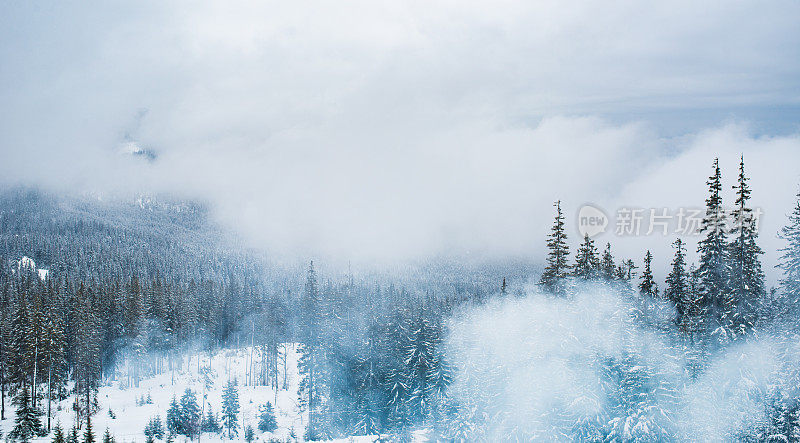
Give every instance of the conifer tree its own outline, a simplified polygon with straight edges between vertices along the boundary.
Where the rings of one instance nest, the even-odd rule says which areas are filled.
[[[74,424],[69,435],[67,438],[67,443],[79,443],[79,439],[77,426],[75,425]]]
[[[646,253],[644,260],[644,267],[641,278],[641,281],[639,285],[639,289],[640,293],[656,299],[659,292],[651,268],[653,257],[649,249]]]
[[[225,430],[227,430],[228,438],[231,439],[238,434],[238,417],[240,405],[239,406],[238,390],[233,380],[229,380],[226,385],[223,392],[222,415],[222,424]]]
[[[28,442],[33,438],[44,434],[40,420],[41,413],[33,406],[29,391],[27,385],[23,385],[20,389],[15,397],[14,402],[17,408],[16,412],[15,425],[9,435],[12,439],[24,442]]]
[[[197,433],[200,423],[200,409],[195,396],[194,392],[187,388],[180,401],[180,419],[181,429],[178,433],[191,438]]]
[[[559,200],[553,204],[556,208],[556,214],[553,226],[547,240],[547,246],[549,250],[547,258],[547,264],[544,270],[539,283],[548,290],[554,292],[559,293],[563,292],[563,281],[569,274],[570,267],[568,262],[569,250],[567,243],[567,236],[565,230],[564,217],[561,209]]]
[[[108,428],[106,428],[103,438],[102,442],[105,443],[114,443],[114,441],[115,441]]]
[[[750,197],[750,189],[747,183],[749,179],[745,176],[743,157],[741,158],[737,185],[733,187],[737,194],[733,227],[730,232],[732,239],[728,246],[728,256],[730,261],[729,286],[732,308],[729,329],[736,335],[743,335],[755,325],[759,311],[759,305],[763,302],[766,292],[764,285],[764,276],[759,257],[763,252],[756,242],[757,234],[757,226],[752,209],[748,207],[747,203]]]
[[[166,426],[169,433],[174,434],[179,434],[182,430],[181,416],[180,407],[177,400],[174,394],[167,412],[166,421]]]
[[[51,443],[66,443],[66,439],[62,428],[59,422],[54,429],[54,435],[52,440]]]
[[[614,280],[616,268],[613,256],[611,251],[611,247],[610,243],[607,243],[602,256],[600,269],[601,271],[601,277],[605,280],[610,282],[610,281]]]
[[[798,193],[796,205],[789,217],[788,223],[780,232],[780,237],[787,243],[785,247],[780,249],[781,255],[778,266],[783,272],[783,277],[780,282],[782,291],[782,298],[787,301],[783,303],[789,308],[793,310],[797,308],[800,301],[800,193]]]
[[[274,411],[273,411],[272,403],[268,402],[259,408],[259,418],[258,429],[263,432],[274,432],[277,428],[277,423]]]
[[[216,416],[213,412],[210,406],[203,421],[201,427],[201,432],[220,433],[222,429],[220,425],[217,420]]]
[[[677,238],[673,244],[675,251],[675,255],[672,263],[671,270],[666,279],[666,287],[664,293],[665,297],[675,306],[677,313],[676,323],[681,324],[683,323],[687,305],[690,299],[688,291],[688,277],[686,269],[685,254],[685,248],[681,239]]]
[[[83,443],[95,443],[95,437],[92,428],[91,424],[91,420],[86,419],[88,420],[87,421],[86,427],[84,433]]]
[[[600,270],[600,260],[597,254],[597,250],[592,239],[586,234],[583,241],[576,253],[576,262],[573,268],[573,276],[586,280],[598,277]]]
[[[729,265],[727,249],[726,218],[722,202],[721,189],[722,189],[721,176],[718,159],[714,159],[713,171],[707,182],[709,189],[709,196],[706,200],[706,211],[701,223],[700,232],[705,236],[698,244],[698,251],[700,258],[698,270],[703,309],[708,313],[712,332],[722,341],[727,340],[730,336],[731,315],[733,314],[733,304],[728,289]]]

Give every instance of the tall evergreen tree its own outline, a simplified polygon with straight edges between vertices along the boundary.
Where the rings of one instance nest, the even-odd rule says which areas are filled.
[[[782,291],[782,297],[785,301],[784,304],[789,308],[793,310],[797,308],[800,301],[800,192],[797,196],[797,201],[789,218],[787,225],[780,230],[780,237],[787,243],[785,247],[780,249],[781,255],[778,266],[783,272],[783,277],[780,282]]]
[[[238,417],[240,406],[238,396],[238,388],[233,380],[229,380],[226,385],[223,392],[222,413],[222,424],[228,435],[228,438],[231,439],[238,434]]]
[[[597,278],[600,272],[600,260],[593,240],[587,234],[576,253],[576,262],[573,268],[573,276],[584,279],[584,280]]]
[[[176,433],[192,438],[199,430],[201,414],[194,392],[187,388],[180,400],[180,430]]]
[[[23,385],[18,392],[14,400],[15,405],[17,406],[15,422],[15,426],[9,434],[12,439],[23,442],[27,442],[36,437],[44,434],[40,419],[41,414],[33,405],[31,397],[27,385]]]
[[[734,307],[728,288],[729,270],[727,243],[726,222],[721,193],[722,186],[720,169],[718,159],[714,159],[713,171],[707,182],[709,189],[709,196],[706,200],[706,211],[701,223],[700,232],[705,235],[698,244],[698,251],[700,258],[698,271],[703,307],[710,317],[711,332],[721,341],[727,341],[731,336],[731,330]]]
[[[740,162],[738,180],[737,185],[733,187],[737,194],[733,226],[730,232],[732,239],[728,246],[728,255],[730,262],[730,267],[728,287],[731,293],[732,303],[730,324],[729,328],[734,335],[743,335],[755,325],[760,308],[766,294],[764,283],[764,275],[759,257],[763,252],[756,242],[757,236],[757,225],[752,210],[747,204],[751,194],[744,168],[743,156]]]
[[[544,270],[539,283],[548,290],[559,293],[563,291],[563,281],[569,274],[570,267],[568,262],[569,252],[563,214],[561,209],[560,200],[553,204],[556,208],[556,214],[553,226],[547,240],[547,246],[549,250],[547,258],[547,264]]]
[[[658,297],[658,288],[651,269],[653,257],[649,249],[646,253],[644,260],[644,267],[641,278],[641,281],[639,285],[639,292],[653,298]]]
[[[688,277],[686,269],[685,254],[685,248],[681,239],[677,238],[673,244],[675,251],[675,255],[672,262],[671,270],[666,279],[665,297],[675,306],[677,313],[676,324],[683,324],[686,306],[690,299],[688,292]]]
[[[602,255],[601,263],[600,268],[601,277],[607,281],[611,281],[615,279],[615,275],[616,267],[613,256],[611,250],[611,244],[607,243]]]

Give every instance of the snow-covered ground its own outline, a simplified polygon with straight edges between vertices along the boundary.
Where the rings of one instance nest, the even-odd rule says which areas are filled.
[[[219,351],[211,360],[213,387],[207,393],[207,401],[215,413],[221,412],[222,391],[229,378],[238,380],[240,408],[239,422],[240,426],[238,441],[243,440],[244,426],[253,426],[258,441],[277,439],[281,441],[295,441],[289,436],[293,433],[301,440],[305,427],[306,415],[300,412],[297,393],[299,378],[297,366],[298,354],[296,344],[287,344],[287,378],[288,389],[276,391],[268,386],[244,386],[247,365],[250,353],[249,348]],[[149,420],[158,414],[165,424],[166,412],[174,395],[179,400],[187,387],[195,392],[200,404],[203,394],[203,376],[198,373],[197,354],[191,356],[191,362],[187,362],[185,356],[180,369],[175,371],[173,385],[173,373],[168,371],[154,377],[141,380],[139,387],[124,387],[128,379],[109,382],[100,388],[98,395],[100,410],[93,418],[92,424],[99,441],[107,427],[119,443],[142,442],[146,440],[143,431]],[[273,403],[279,428],[273,433],[262,433],[257,430],[259,406],[268,402]],[[59,421],[66,432],[76,420],[71,407],[73,397],[59,403],[59,410],[54,415],[53,425]],[[13,427],[14,412],[12,407],[2,425],[3,435],[7,434]],[[228,441],[224,436],[205,433],[200,438],[200,442]],[[208,354],[200,354],[200,368],[208,367]],[[137,400],[149,395],[153,404],[137,405]],[[50,436],[35,440],[39,442],[50,442]],[[175,441],[179,442],[185,439],[179,435]],[[113,411],[115,418],[111,417],[109,410]],[[42,417],[44,425],[47,417]]]

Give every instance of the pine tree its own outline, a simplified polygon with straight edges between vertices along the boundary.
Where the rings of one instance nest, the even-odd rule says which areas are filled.
[[[220,425],[217,420],[216,416],[213,412],[210,406],[206,416],[203,421],[201,427],[201,432],[220,433],[222,429]]]
[[[84,432],[84,436],[83,443],[95,443],[95,436],[94,436],[91,424],[91,420],[87,420],[87,424]]]
[[[67,443],[77,443],[79,442],[78,431],[77,426],[74,425],[71,430],[70,434],[67,438]]]
[[[553,205],[557,208],[554,224],[548,237],[547,244],[549,251],[547,258],[547,264],[544,270],[539,283],[548,290],[557,293],[563,292],[563,281],[569,274],[569,266],[568,262],[569,250],[567,243],[567,236],[565,230],[564,217],[561,209],[559,200]]]
[[[616,267],[613,256],[611,250],[611,246],[608,242],[602,256],[600,269],[601,271],[601,277],[605,280],[609,282],[615,280],[615,275]]]
[[[200,423],[200,409],[196,399],[195,395],[191,390],[187,388],[180,401],[180,410],[179,414],[180,418],[180,430],[179,434],[185,435],[191,438],[197,433]]]
[[[322,348],[322,341],[320,326],[323,320],[323,304],[317,281],[316,271],[312,260],[309,266],[302,302],[303,310],[305,335],[300,351],[300,357],[298,364],[301,378],[298,390],[301,406],[308,410],[309,418],[305,437],[308,441],[324,437],[323,426],[317,415],[322,415],[323,395],[325,384],[325,354]]]
[[[259,408],[259,418],[258,429],[263,432],[274,432],[277,428],[277,423],[271,402],[267,402],[267,403]]]
[[[734,335],[743,335],[755,325],[760,305],[763,301],[766,294],[764,283],[764,276],[759,257],[763,252],[756,242],[757,234],[756,222],[751,209],[747,205],[751,192],[747,183],[749,179],[745,176],[743,157],[742,157],[739,170],[738,183],[734,188],[737,196],[733,227],[730,233],[733,239],[728,245],[728,255],[730,260],[729,287],[733,305],[729,327]]]
[[[167,411],[166,423],[167,431],[172,434],[179,434],[182,430],[181,416],[180,407],[177,400],[174,394],[169,407]]]
[[[646,253],[644,260],[644,266],[639,287],[640,293],[656,299],[659,292],[651,268],[653,257],[649,249]]]
[[[683,324],[686,306],[690,299],[688,292],[688,277],[686,269],[685,254],[685,248],[681,239],[677,238],[673,244],[675,251],[675,255],[672,263],[671,270],[666,279],[666,287],[664,293],[665,297],[675,306],[677,313],[676,324]]]
[[[698,251],[700,258],[700,262],[698,270],[703,307],[710,317],[712,331],[723,342],[730,338],[730,329],[733,312],[733,304],[728,291],[729,266],[727,248],[727,236],[725,227],[726,219],[722,203],[721,191],[722,187],[721,176],[718,159],[714,159],[713,172],[708,181],[710,195],[706,201],[706,211],[701,223],[700,232],[706,235],[698,244]]]
[[[252,443],[255,437],[254,435],[254,431],[251,425],[247,425],[245,428],[244,434],[244,438],[247,443]]]
[[[15,425],[9,435],[12,439],[26,442],[37,436],[44,435],[40,419],[41,414],[33,405],[27,385],[23,385],[14,399],[14,402],[17,407],[15,421]]]
[[[576,262],[573,268],[573,276],[586,280],[593,279],[599,275],[600,269],[600,260],[597,254],[597,250],[592,239],[586,234],[583,241],[576,253]]]
[[[238,416],[240,407],[238,397],[238,390],[235,383],[231,380],[229,380],[225,387],[223,392],[222,415],[222,425],[227,431],[229,440],[238,434]]]
[[[51,443],[66,443],[65,441],[66,439],[62,428],[59,422],[54,429],[54,435],[52,440]]]
[[[114,443],[115,441],[113,437],[112,437],[108,428],[106,428],[103,438],[103,443]]]
[[[784,248],[780,249],[781,255],[778,266],[783,272],[783,277],[780,282],[782,291],[782,297],[787,308],[793,310],[797,308],[800,301],[800,194],[798,192],[796,205],[789,217],[787,225],[781,230],[779,235],[787,244]]]

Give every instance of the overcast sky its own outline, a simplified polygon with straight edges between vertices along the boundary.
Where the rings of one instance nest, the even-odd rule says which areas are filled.
[[[790,210],[800,182],[800,9],[798,1],[566,2],[562,1],[252,2],[28,2],[0,1],[0,174],[4,183],[33,183],[50,188],[115,193],[172,192],[213,202],[217,215],[257,245],[282,254],[318,255],[359,260],[420,258],[445,251],[458,255],[542,257],[554,199],[563,199],[572,228],[578,206],[589,201],[611,213],[623,207],[702,206],[712,158],[720,156],[727,185],[732,185],[739,154],[744,154],[752,176],[753,204],[764,208],[763,246],[771,251],[780,245],[774,235]],[[607,236],[623,254],[639,259],[644,248],[653,248],[662,267],[669,260],[671,236],[620,240]],[[122,154],[123,146],[137,146],[158,153],[155,162]],[[776,254],[764,257],[771,276]]]

